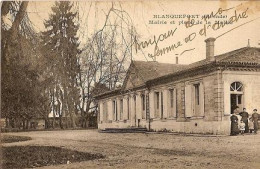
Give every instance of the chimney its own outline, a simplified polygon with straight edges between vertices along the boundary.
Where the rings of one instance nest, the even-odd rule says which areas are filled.
[[[176,64],[178,64],[178,54],[176,54]]]
[[[215,60],[214,55],[214,42],[216,39],[212,37],[209,38],[205,40],[206,44],[206,59],[212,61],[214,61]]]

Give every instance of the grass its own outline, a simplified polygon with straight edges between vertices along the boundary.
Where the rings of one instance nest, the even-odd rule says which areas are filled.
[[[63,164],[65,164],[77,162],[97,159],[102,158],[104,158],[104,156],[100,154],[92,154],[84,152],[80,152],[51,146],[14,146],[12,147],[2,147],[3,155],[3,169],[16,168],[31,168],[45,166]]]
[[[6,136],[2,136],[1,139],[1,143],[11,143],[15,142],[26,141],[31,140],[31,137],[23,136],[18,136],[4,135]]]

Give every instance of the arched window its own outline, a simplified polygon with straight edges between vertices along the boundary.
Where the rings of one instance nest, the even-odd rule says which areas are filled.
[[[243,90],[242,91],[243,87],[243,84],[239,82],[233,82],[230,87],[230,91],[235,92],[242,92]]]

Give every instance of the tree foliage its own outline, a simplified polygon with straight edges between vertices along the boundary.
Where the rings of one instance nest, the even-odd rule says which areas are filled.
[[[61,118],[69,115],[71,119],[71,126],[75,127],[74,117],[77,112],[77,106],[79,103],[79,91],[77,87],[77,76],[79,71],[78,60],[78,54],[81,52],[78,48],[79,44],[77,35],[78,27],[75,23],[75,17],[77,16],[77,12],[72,12],[72,3],[63,1],[59,2],[57,1],[52,9],[52,13],[49,18],[45,23],[45,27],[48,31],[42,32],[42,44],[45,57],[46,65],[46,69],[45,74],[51,78],[52,82],[49,87],[49,94],[50,92],[52,110],[55,118],[56,113],[60,118],[60,124],[62,128]]]
[[[1,40],[1,48],[2,46],[1,55],[2,55],[1,60],[1,95],[2,93],[1,101],[2,107],[1,105],[2,117],[6,117],[7,124],[9,124],[13,127],[18,127],[19,122],[23,121],[23,128],[28,128],[28,121],[33,118],[42,118],[46,117],[46,112],[44,107],[46,106],[47,100],[43,92],[43,87],[39,78],[40,74],[39,66],[35,60],[40,56],[38,51],[38,41],[36,33],[30,24],[26,12],[28,2],[24,1],[22,2],[2,2],[1,29],[2,33]],[[11,25],[7,24],[5,21],[7,17],[11,20]]]
[[[86,113],[93,108],[97,109],[97,103],[95,100],[94,96],[101,93],[106,91],[113,90],[118,87],[122,84],[126,74],[126,70],[131,62],[132,56],[132,47],[134,42],[133,39],[137,35],[135,30],[131,19],[127,12],[125,12],[119,5],[119,9],[115,8],[113,3],[107,14],[103,26],[92,35],[87,41],[80,56],[80,64],[79,81],[81,92],[81,103],[80,107],[83,118],[88,118]]]

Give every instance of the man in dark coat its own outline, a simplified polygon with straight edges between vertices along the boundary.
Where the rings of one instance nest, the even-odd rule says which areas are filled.
[[[247,111],[246,113],[246,108],[243,108],[243,111],[238,114],[242,117],[241,120],[242,121],[245,123],[245,133],[248,133],[249,131],[248,121],[249,115]]]
[[[231,122],[231,134],[229,135],[233,136],[237,135],[239,133],[238,124],[238,120],[237,115],[233,114],[235,113],[233,111],[232,114],[230,118]]]
[[[253,112],[252,117],[251,117],[254,124],[254,130],[255,134],[257,134],[258,126],[258,122],[259,114],[257,113],[257,109],[254,109]]]

